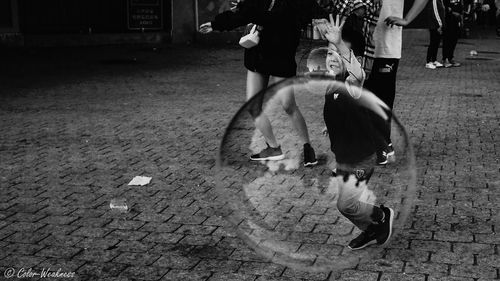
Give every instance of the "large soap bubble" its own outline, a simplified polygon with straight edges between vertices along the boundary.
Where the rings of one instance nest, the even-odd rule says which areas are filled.
[[[272,261],[296,269],[316,272],[336,271],[354,267],[368,259],[379,255],[402,230],[411,211],[416,193],[416,170],[414,156],[406,131],[399,121],[375,95],[368,91],[336,81],[324,71],[315,72],[311,74],[288,79],[274,85],[257,95],[242,106],[228,125],[221,143],[217,161],[219,169],[217,191],[225,207],[223,214],[243,240],[258,253]],[[355,190],[356,200],[369,204],[390,206],[395,212],[392,237],[388,245],[375,244],[354,252],[345,246],[361,232],[338,211],[339,198],[345,197],[344,188]],[[292,121],[292,116],[283,109],[283,103],[287,101],[290,91],[294,92],[295,101],[305,119],[312,145],[316,152],[319,163],[313,167],[303,167],[303,146]],[[284,159],[276,161],[251,161],[249,157],[267,147],[262,135],[255,127],[254,118],[265,114],[271,122],[274,133],[285,155]],[[380,146],[382,135],[379,128],[392,116],[392,137],[395,154],[387,166],[376,166],[373,152]],[[374,170],[369,182],[356,180],[356,171],[352,175],[334,174],[346,162],[363,163],[365,170]]]

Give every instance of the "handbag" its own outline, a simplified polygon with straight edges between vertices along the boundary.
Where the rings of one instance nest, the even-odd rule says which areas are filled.
[[[239,43],[241,46],[248,49],[254,47],[259,44],[260,38],[260,32],[263,28],[262,27],[255,24],[250,24],[247,26],[247,30],[249,30],[248,34],[245,35],[240,38]],[[269,8],[268,7],[268,11],[271,11],[274,6],[276,0],[272,0],[272,1]]]

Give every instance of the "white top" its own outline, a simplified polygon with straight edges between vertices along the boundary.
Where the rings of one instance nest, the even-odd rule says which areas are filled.
[[[384,20],[390,16],[394,16],[403,18],[404,0],[383,0],[377,25],[374,31],[375,58],[392,58],[399,59],[401,58],[402,42],[402,27],[396,26],[391,27],[385,24]]]

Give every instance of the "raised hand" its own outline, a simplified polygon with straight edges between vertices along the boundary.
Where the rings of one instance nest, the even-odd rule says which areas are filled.
[[[211,22],[209,22],[202,24],[199,28],[199,32],[205,34],[209,33],[213,31],[213,29],[211,25]]]
[[[346,19],[341,20],[339,15],[336,16],[336,20],[335,21],[332,14],[330,14],[329,17],[330,18],[330,22],[326,21],[326,23],[321,23],[317,25],[318,30],[319,30],[324,37],[331,43],[335,45],[341,44],[342,40],[341,32]]]

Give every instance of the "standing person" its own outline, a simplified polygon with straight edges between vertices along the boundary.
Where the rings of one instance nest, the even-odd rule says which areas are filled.
[[[414,20],[417,16],[426,6],[428,0],[415,0],[407,14],[403,19],[404,1],[396,0],[383,0],[381,9],[373,35],[373,41],[375,46],[373,67],[371,75],[364,86],[371,91],[385,103],[392,111],[394,105],[396,86],[396,80],[398,67],[402,51],[402,27],[407,25]],[[384,138],[388,145],[385,149],[377,152],[377,164],[384,165],[388,163],[388,158],[395,156],[391,138],[391,118],[384,124],[376,124],[384,134]],[[444,7],[439,8],[439,4],[441,0],[433,0],[431,5],[434,17],[434,22],[438,27],[443,25],[439,14],[440,8],[443,13]],[[432,62],[437,61],[434,57]]]
[[[453,67],[457,67],[462,65],[454,60],[454,53],[460,34],[460,27],[463,11],[463,5],[461,0],[444,0],[445,12],[445,26],[443,30],[443,64],[445,68]]]
[[[276,82],[296,75],[296,68],[295,55],[300,40],[301,30],[314,18],[325,18],[327,14],[314,0],[246,0],[238,3],[236,8],[217,15],[213,21],[200,25],[200,33],[208,33],[214,30],[221,31],[231,30],[251,23],[261,26],[260,41],[257,46],[245,50],[244,64],[247,69],[247,84],[246,91],[248,100],[267,87],[271,76]],[[282,95],[282,104],[285,111],[290,117],[295,128],[304,144],[304,166],[316,165],[317,161],[314,150],[311,146],[306,123],[302,114],[296,104],[293,89],[291,89]],[[267,116],[259,110],[252,113],[256,126],[263,135],[267,144],[267,148],[249,158],[252,160],[280,160],[285,157],[274,135],[271,124]]]
[[[336,159],[336,168],[334,172],[339,188],[339,196],[337,202],[337,210],[363,232],[348,244],[348,248],[355,250],[361,249],[375,243],[385,245],[391,237],[394,214],[393,209],[387,207],[374,205],[375,198],[368,199],[367,194],[371,193],[367,186],[369,180],[374,171],[376,151],[385,147],[385,143],[379,143],[373,127],[373,115],[369,114],[369,110],[359,105],[355,100],[363,99],[367,92],[360,88],[364,81],[365,75],[360,63],[356,58],[352,49],[357,49],[358,39],[347,43],[343,40],[351,40],[353,35],[343,34],[341,39],[341,29],[344,24],[337,15],[336,23],[331,17],[331,23],[320,29],[329,42],[328,52],[326,58],[326,68],[334,80],[345,82],[345,88],[332,84],[326,91],[323,115],[331,145],[331,149]]]
[[[443,67],[443,64],[438,61],[437,57],[439,46],[443,38],[443,32],[445,21],[445,9],[444,5],[443,0],[432,0],[432,3],[428,7],[430,17],[429,26],[430,42],[427,51],[427,62],[425,66],[428,69],[434,69],[438,68]]]
[[[427,62],[425,67],[429,69],[435,69],[443,66],[443,64],[437,61],[437,57],[439,46],[441,42],[443,33],[444,17],[444,5],[442,0],[432,0],[432,4],[429,6],[431,18],[429,24],[430,40],[427,52]]]

